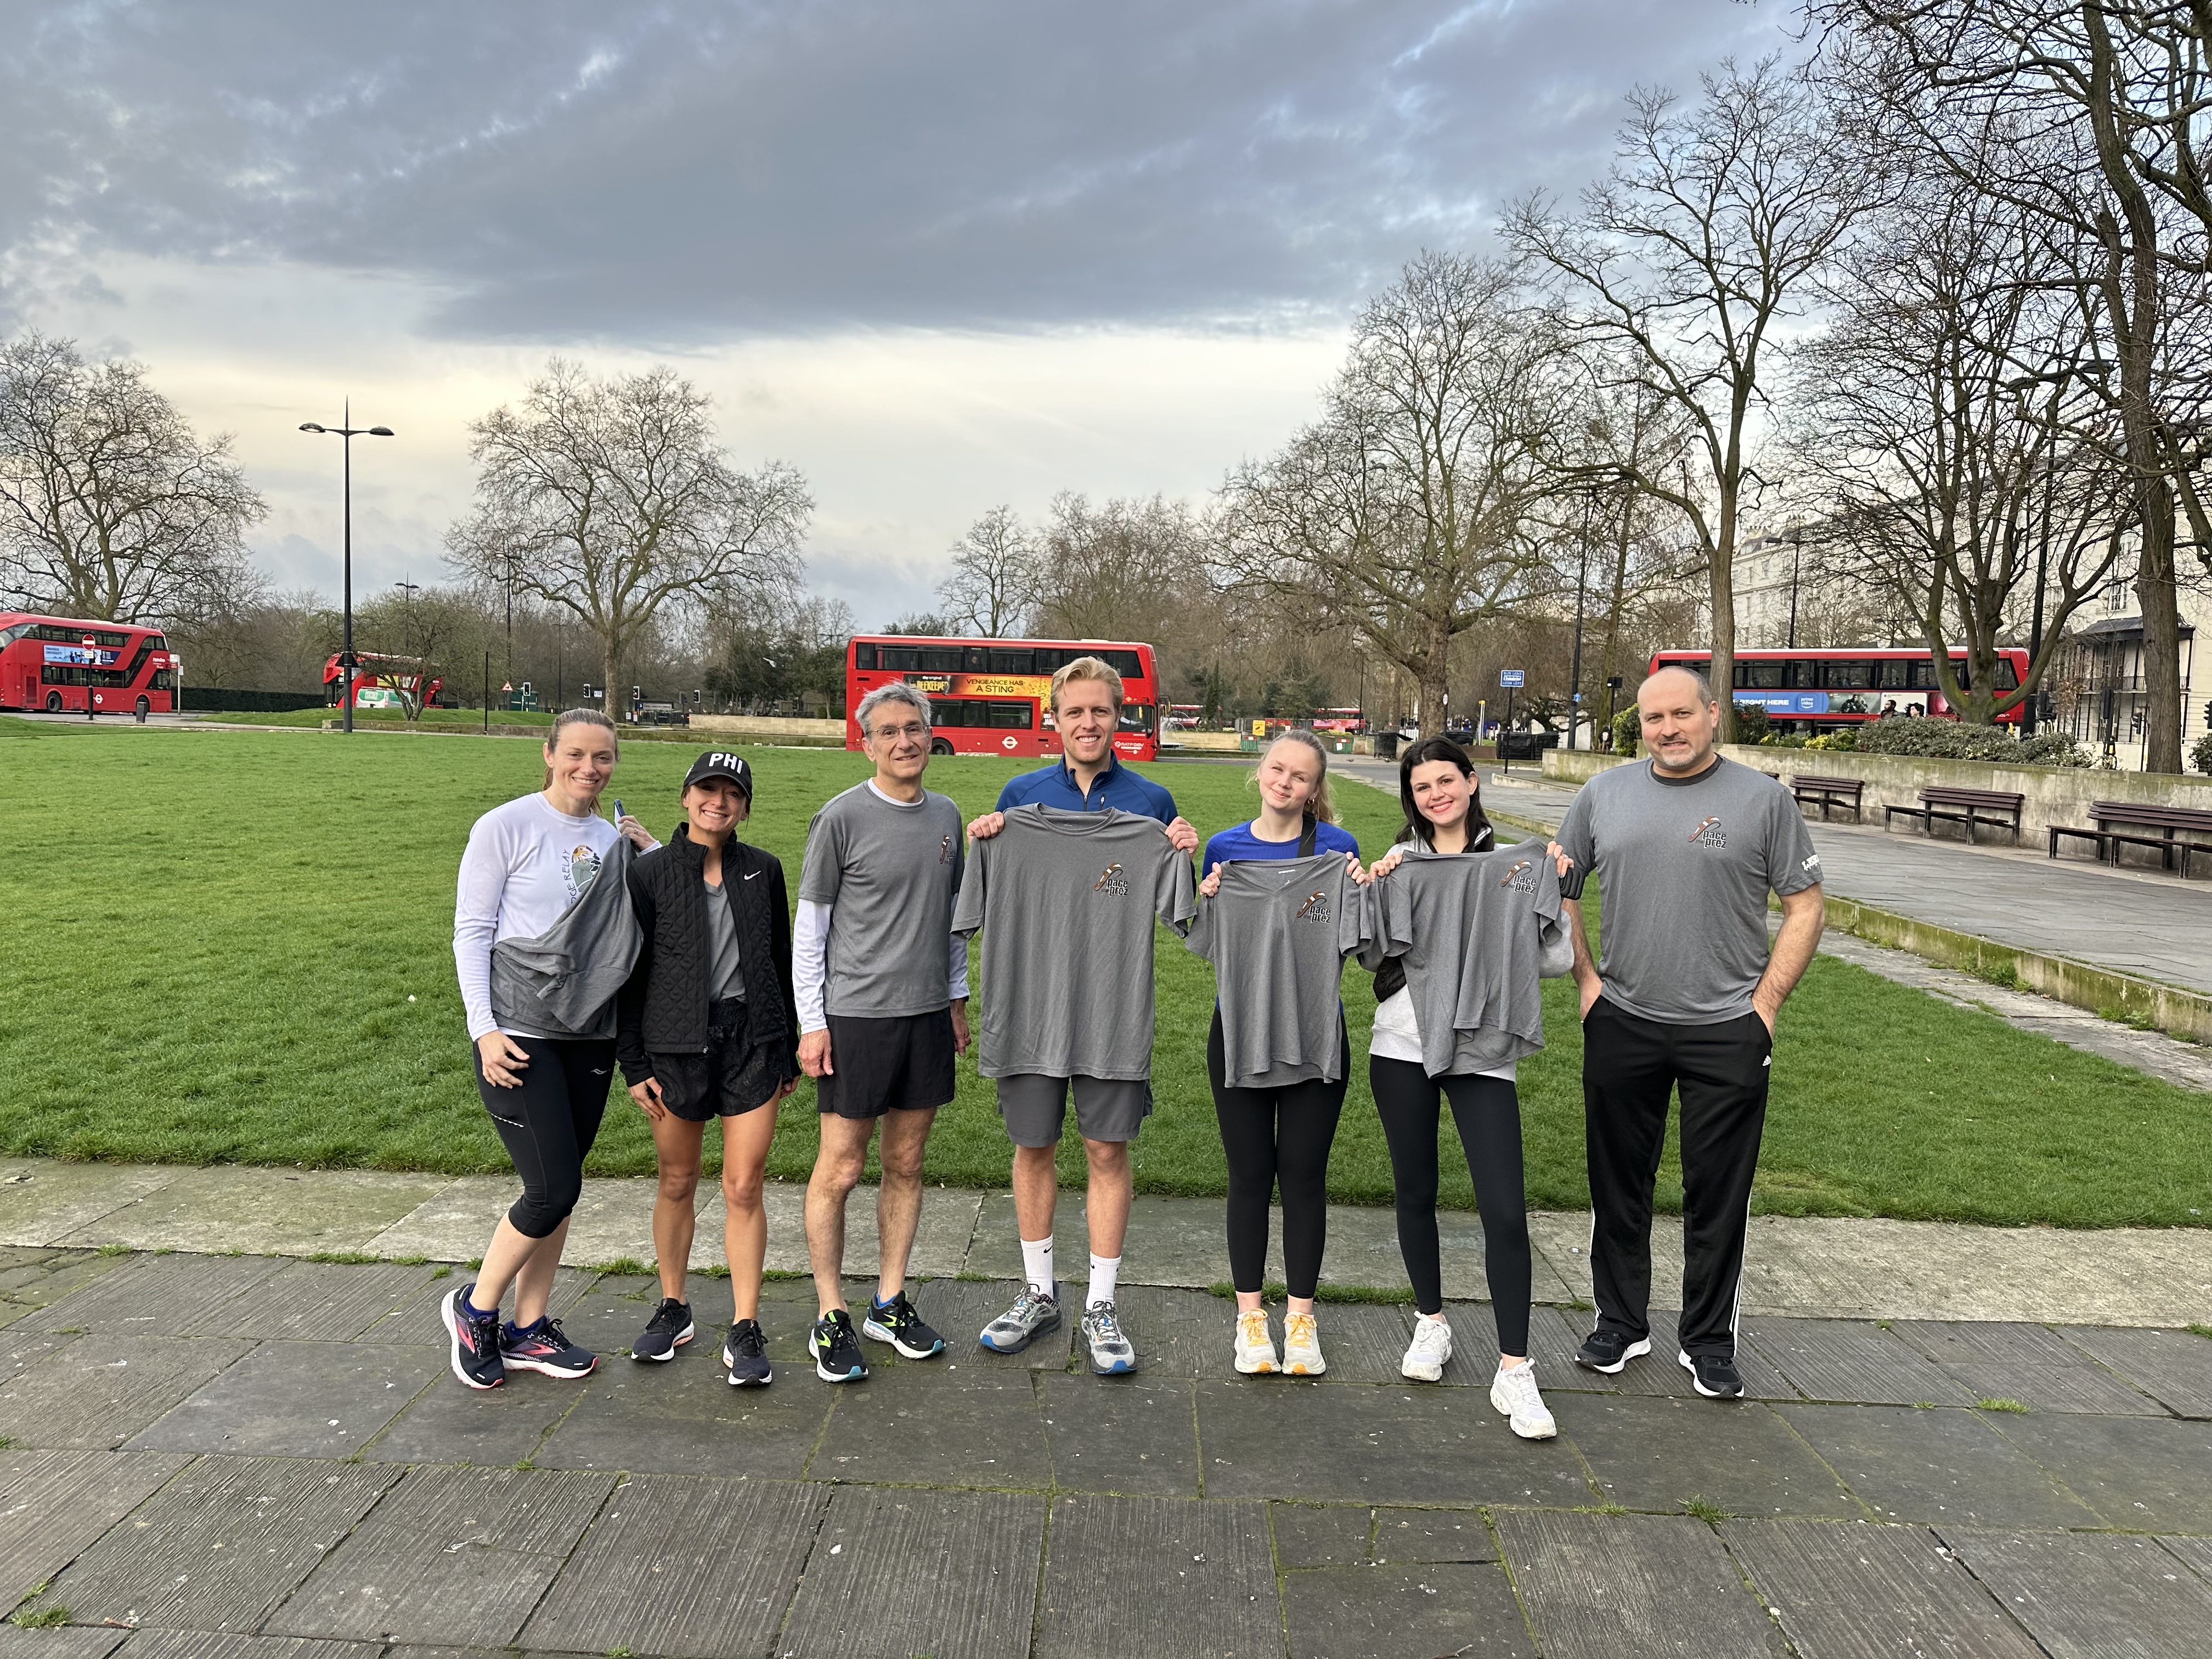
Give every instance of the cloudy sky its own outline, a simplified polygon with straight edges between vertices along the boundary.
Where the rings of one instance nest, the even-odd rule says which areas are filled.
[[[777,457],[802,469],[818,503],[807,550],[812,582],[873,623],[927,605],[951,540],[995,501],[1036,515],[1055,490],[1202,496],[1240,457],[1270,450],[1310,416],[1358,304],[1421,247],[1480,247],[1504,199],[1534,185],[1571,190],[1605,164],[1624,93],[1638,81],[1692,88],[1702,68],[1785,46],[1790,14],[1774,0],[1213,0],[1208,4],[1004,0],[324,6],[235,0],[219,7],[1,0],[0,331],[33,327],[140,359],[204,428],[228,430],[273,511],[254,538],[259,562],[283,585],[337,588],[337,444],[295,432],[351,396],[358,419],[398,430],[356,455],[356,588],[440,576],[442,532],[468,503],[467,422],[512,397],[554,350],[606,370],[667,360],[714,393],[725,441],[746,465]]]

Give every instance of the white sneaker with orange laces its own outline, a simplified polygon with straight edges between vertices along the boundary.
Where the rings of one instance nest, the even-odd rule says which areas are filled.
[[[1318,1342],[1316,1317],[1313,1312],[1286,1312],[1283,1358],[1285,1372],[1293,1376],[1321,1376],[1328,1368]]]
[[[1237,1317],[1235,1341],[1235,1369],[1240,1373],[1249,1375],[1271,1374],[1278,1370],[1278,1360],[1265,1309],[1240,1313]]]

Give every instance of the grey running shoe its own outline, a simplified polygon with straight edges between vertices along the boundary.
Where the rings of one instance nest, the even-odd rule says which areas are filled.
[[[1011,1308],[989,1323],[979,1335],[981,1346],[999,1353],[1013,1354],[1024,1351],[1036,1336],[1060,1328],[1061,1316],[1055,1282],[1053,1295],[1046,1295],[1025,1285]]]
[[[1135,1372],[1138,1362],[1134,1347],[1120,1326],[1115,1304],[1103,1301],[1091,1304],[1082,1317],[1080,1329],[1087,1347],[1087,1363],[1091,1372],[1097,1375],[1122,1375]]]

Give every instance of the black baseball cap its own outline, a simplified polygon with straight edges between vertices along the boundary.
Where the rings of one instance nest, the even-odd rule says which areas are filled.
[[[733,753],[717,750],[702,754],[691,765],[684,781],[684,789],[711,778],[726,779],[736,785],[749,803],[753,799],[754,787],[752,772],[745,758]]]

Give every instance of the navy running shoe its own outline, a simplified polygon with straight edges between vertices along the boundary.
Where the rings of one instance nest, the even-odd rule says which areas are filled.
[[[813,1358],[817,1376],[826,1382],[841,1383],[866,1380],[869,1374],[848,1312],[837,1308],[816,1321],[810,1339],[810,1351]]]
[[[477,1313],[467,1304],[467,1295],[474,1287],[473,1281],[449,1291],[441,1304],[441,1317],[451,1338],[451,1365],[455,1376],[465,1385],[474,1389],[488,1389],[502,1385],[505,1376],[500,1342],[500,1320],[497,1312]]]
[[[506,1366],[519,1366],[562,1379],[578,1379],[587,1375],[598,1366],[598,1355],[569,1341],[557,1320],[547,1316],[526,1328],[509,1323],[500,1334],[501,1356]]]
[[[766,1354],[764,1334],[757,1320],[746,1319],[733,1322],[721,1354],[727,1370],[727,1383],[732,1387],[766,1387],[773,1382],[773,1370]]]
[[[696,1333],[690,1305],[674,1298],[662,1298],[644,1331],[634,1343],[630,1352],[634,1360],[663,1362],[672,1359],[676,1348],[691,1340]]]

